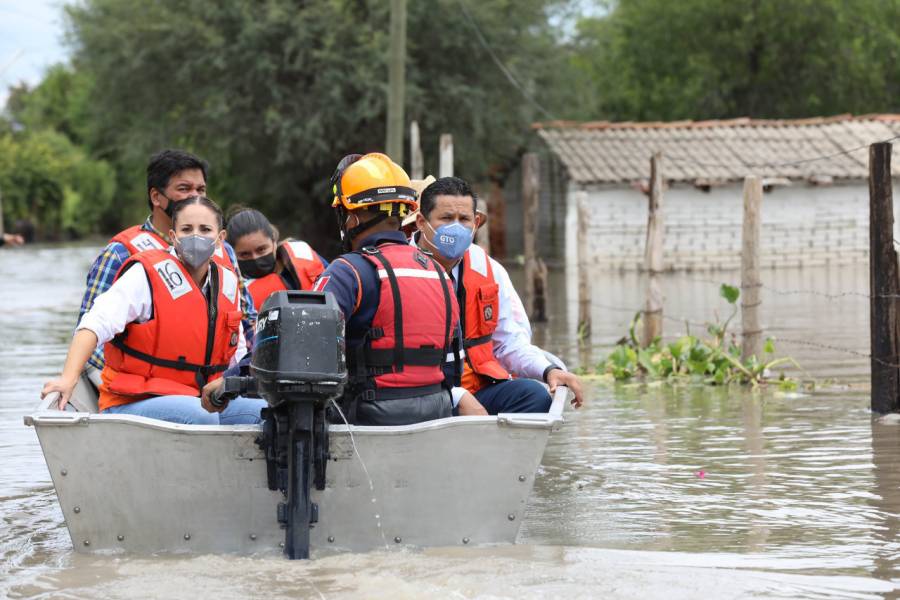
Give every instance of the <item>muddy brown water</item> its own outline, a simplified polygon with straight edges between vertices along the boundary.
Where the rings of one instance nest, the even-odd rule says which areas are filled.
[[[900,585],[900,425],[873,421],[868,409],[867,360],[853,352],[866,353],[868,320],[865,267],[766,272],[763,279],[774,289],[763,293],[765,326],[781,338],[827,346],[779,343],[779,353],[794,355],[818,383],[815,391],[799,394],[719,388],[588,383],[589,404],[581,411],[567,413],[565,427],[550,439],[516,546],[385,551],[321,557],[311,561],[290,563],[275,554],[253,557],[85,555],[74,553],[33,429],[23,426],[22,417],[35,407],[40,386],[60,369],[81,296],[84,277],[97,246],[32,247],[0,250],[0,329],[6,342],[0,350],[0,598],[160,598],[193,597],[244,598],[544,598],[894,598]],[[593,355],[576,350],[572,280],[560,272],[553,275],[552,322],[535,327],[535,338],[571,362],[594,360],[625,331],[643,292],[639,275],[597,272],[594,281]],[[667,316],[699,322],[729,309],[716,295],[716,281],[736,281],[736,274],[666,276]],[[666,320],[666,334],[684,332],[683,323]],[[793,293],[810,288],[828,295]]]

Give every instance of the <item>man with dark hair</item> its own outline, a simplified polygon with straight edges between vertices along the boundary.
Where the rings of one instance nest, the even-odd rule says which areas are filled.
[[[583,395],[578,377],[549,360],[542,350],[531,343],[531,328],[522,303],[504,267],[488,256],[482,248],[471,243],[482,218],[476,211],[477,197],[467,182],[457,177],[443,177],[430,185],[421,193],[419,213],[416,217],[417,232],[412,239],[420,248],[430,251],[451,276],[460,308],[460,328],[463,335],[456,338],[455,359],[463,361],[462,387],[453,390],[454,406],[459,415],[508,412],[547,412],[552,398],[537,380],[547,383],[552,393],[560,384],[569,387],[575,394],[573,404],[582,405]]]
[[[120,268],[130,256],[143,250],[154,249],[166,250],[171,246],[165,235],[172,227],[171,217],[174,203],[195,196],[205,195],[208,163],[192,154],[178,149],[167,149],[152,155],[147,168],[147,189],[150,214],[142,224],[133,226],[114,236],[93,263],[87,277],[86,288],[79,315],[79,320],[93,305],[96,298],[111,286]],[[214,260],[235,271],[238,275],[242,299],[241,306],[244,313],[244,329],[248,344],[252,341],[253,324],[256,318],[256,313],[238,269],[233,249],[225,242],[224,249]],[[98,347],[88,362],[89,366],[101,371],[104,366],[103,347]]]

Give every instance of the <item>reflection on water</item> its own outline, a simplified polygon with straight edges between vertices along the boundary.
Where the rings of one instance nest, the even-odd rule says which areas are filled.
[[[160,557],[86,556],[73,553],[33,430],[22,425],[22,416],[34,405],[41,383],[58,371],[71,330],[85,272],[97,249],[70,247],[0,251],[0,328],[7,342],[0,355],[0,596],[56,598],[241,597],[300,598],[366,597],[403,598],[489,597],[724,598],[894,598],[900,560],[900,425],[872,423],[866,393],[825,386],[809,396],[698,387],[590,386],[588,407],[568,416],[563,430],[551,438],[516,546],[393,551],[323,557],[306,563],[287,563],[279,557]],[[853,296],[835,300],[815,296],[772,293],[765,308],[769,326],[799,339],[821,339],[825,331],[831,344],[866,350],[866,303]],[[672,274],[667,284],[670,312],[701,321],[720,306],[710,283],[680,281]],[[819,350],[801,356],[805,366],[819,377],[865,378],[865,360]],[[643,287],[634,275],[597,275],[594,292],[608,305],[639,306]],[[548,326],[537,328],[535,334],[568,359],[576,358],[568,313],[563,309]],[[795,287],[859,289],[866,279],[851,272],[830,274],[797,273]],[[607,345],[623,332],[631,315],[594,310],[594,344]],[[555,307],[568,306],[560,295]]]

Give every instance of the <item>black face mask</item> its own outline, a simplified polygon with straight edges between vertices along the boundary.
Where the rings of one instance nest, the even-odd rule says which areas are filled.
[[[255,259],[242,260],[238,260],[238,265],[242,275],[253,279],[262,278],[274,272],[276,260],[274,252],[259,257]]]
[[[174,210],[174,206],[176,202],[180,202],[181,200],[176,201],[170,198],[161,190],[157,188],[158,193],[168,200],[168,203],[165,209],[163,209],[165,214],[171,219],[173,219]],[[191,196],[183,199],[184,200],[189,200],[195,196]]]

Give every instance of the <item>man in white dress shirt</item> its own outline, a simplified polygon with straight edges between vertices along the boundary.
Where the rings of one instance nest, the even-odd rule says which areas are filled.
[[[487,255],[483,249],[471,243],[481,216],[476,214],[476,197],[468,183],[456,177],[443,177],[429,185],[421,194],[419,213],[416,217],[417,231],[412,240],[421,248],[430,251],[453,278],[460,307],[462,336],[457,336],[456,358],[463,361],[462,386],[453,390],[453,399],[457,414],[495,414],[507,412],[547,412],[552,398],[540,381],[547,383],[552,393],[559,384],[569,387],[575,393],[574,406],[580,406],[584,400],[578,377],[549,360],[540,348],[531,344],[531,328],[522,303],[504,267]]]

